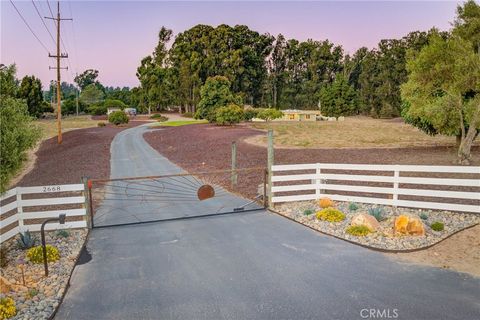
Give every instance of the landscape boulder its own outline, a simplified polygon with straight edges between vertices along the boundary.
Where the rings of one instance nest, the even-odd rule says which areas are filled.
[[[418,218],[410,218],[409,221],[407,228],[408,234],[418,236],[424,236],[425,234],[425,230],[423,222]]]
[[[423,222],[419,218],[409,217],[405,215],[401,215],[395,218],[394,225],[394,233],[397,234],[410,235],[421,236],[425,235],[425,230]]]
[[[376,218],[368,214],[364,213],[359,213],[352,218],[351,223],[352,226],[365,226],[372,232],[373,232],[377,231],[380,226],[379,222],[376,219]]]

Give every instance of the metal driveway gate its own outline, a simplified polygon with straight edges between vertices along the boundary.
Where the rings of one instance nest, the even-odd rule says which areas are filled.
[[[248,169],[225,170],[195,173],[195,174],[186,173],[156,176],[132,177],[113,179],[94,179],[88,180],[90,220],[93,228],[116,226],[194,218],[264,209],[266,205],[266,182],[267,174],[265,168],[246,168]]]

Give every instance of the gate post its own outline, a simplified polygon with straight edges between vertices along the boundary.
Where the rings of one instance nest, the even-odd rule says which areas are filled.
[[[269,128],[267,137],[268,137],[267,159],[267,165],[268,175],[267,188],[268,206],[269,208],[273,207],[272,196],[272,178],[273,174],[272,172],[272,168],[274,161],[274,153],[273,134],[273,130]]]

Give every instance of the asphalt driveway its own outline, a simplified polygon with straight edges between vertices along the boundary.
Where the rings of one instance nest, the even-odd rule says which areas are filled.
[[[263,211],[255,211],[221,216],[92,230],[87,246],[92,259],[76,267],[71,280],[71,285],[55,319],[362,319],[373,318],[370,308],[377,318],[418,319],[478,319],[480,315],[480,279],[447,270],[404,264],[392,261],[383,255],[318,233],[274,214]],[[144,142],[142,135],[147,127],[137,127],[120,132],[112,142],[111,177],[157,175],[182,171]],[[175,210],[184,215],[206,209],[184,205]],[[233,202],[241,200],[231,195]]]

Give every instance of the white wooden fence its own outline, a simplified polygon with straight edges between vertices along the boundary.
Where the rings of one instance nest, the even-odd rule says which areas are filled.
[[[272,203],[318,199],[325,196],[338,201],[347,201],[416,208],[434,209],[480,213],[480,167],[397,165],[377,165],[333,164],[318,163],[314,164],[272,165]],[[439,174],[463,174],[462,178],[425,177],[426,175]],[[424,201],[421,197],[443,198],[442,201],[436,202]],[[462,204],[456,203],[449,199],[468,199],[471,204]],[[438,190],[424,189],[425,185],[429,186],[433,185],[449,190]],[[417,200],[409,200],[399,199],[399,196],[414,196]],[[452,187],[459,189],[470,186],[469,191],[452,191]],[[373,182],[384,186],[370,186],[358,185]],[[346,174],[331,173],[332,170],[341,171],[350,171]],[[421,189],[412,185],[406,188],[405,184],[418,185],[423,185]],[[380,197],[366,196],[364,194],[380,194]],[[292,171],[300,171],[300,174],[287,174]],[[324,190],[328,190],[328,194],[324,194]],[[384,187],[387,182],[390,187]],[[361,173],[351,173],[352,171]],[[367,175],[365,171],[369,171]],[[408,172],[408,176],[404,175]]]
[[[25,220],[53,218],[58,217],[60,213],[65,213],[67,217],[82,216],[86,216],[86,210],[83,205],[85,203],[84,188],[84,184],[70,184],[68,185],[59,185],[28,187],[17,187],[9,190],[0,196],[0,201],[8,203],[0,207],[0,243],[5,241],[26,230],[33,231],[39,231],[41,226],[41,222],[33,224],[24,224]],[[57,223],[48,223],[45,227],[46,230],[52,230],[74,228],[83,228],[87,226],[85,218],[80,221],[66,221],[64,225]],[[58,197],[28,199],[24,199],[23,195],[69,193],[75,192],[74,195]],[[58,205],[74,205],[79,208],[74,209],[52,210],[41,210],[41,206],[56,206]],[[23,210],[29,207],[35,207],[35,211]],[[8,227],[14,224],[13,228]],[[16,209],[16,213],[11,213]],[[8,231],[3,232],[6,228]],[[78,195],[80,191],[82,194]]]

